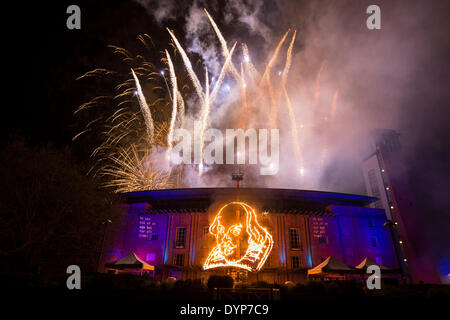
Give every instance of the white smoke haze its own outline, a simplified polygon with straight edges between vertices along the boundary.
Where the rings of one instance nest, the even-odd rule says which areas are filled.
[[[201,56],[204,63],[208,68],[208,71],[212,73],[213,76],[218,76],[220,69],[219,61],[220,53],[216,47],[215,44],[216,37],[206,16],[202,6],[200,6],[195,0],[193,4],[190,8],[186,19],[186,23],[185,27],[187,44],[187,51],[197,53]]]
[[[244,2],[237,0],[232,0],[226,2],[225,9],[226,11],[230,12],[227,19],[224,21],[229,23],[233,20],[230,18],[234,15],[237,15],[239,21],[247,25],[249,28],[252,34],[256,34],[262,36],[266,43],[271,43],[273,35],[271,30],[259,17],[264,2],[260,0],[252,0]]]
[[[287,87],[296,119],[303,162],[301,172],[293,155],[292,132],[286,103],[280,99],[278,116],[280,132],[280,172],[274,177],[260,177],[252,166],[242,166],[245,176],[243,186],[262,186],[313,189],[325,189],[334,191],[363,193],[360,165],[363,157],[364,138],[373,128],[390,128],[402,132],[416,115],[410,115],[407,102],[411,93],[410,80],[420,75],[420,64],[429,56],[428,37],[416,35],[421,31],[418,23],[432,19],[432,10],[426,11],[416,2],[411,2],[379,1],[382,12],[382,30],[367,30],[366,23],[367,15],[364,10],[372,3],[368,1],[248,1],[242,2],[233,0],[220,7],[217,1],[191,1],[185,12],[185,33],[184,45],[189,51],[200,54],[212,77],[217,77],[224,60],[215,34],[202,8],[207,8],[223,33],[229,48],[238,41],[233,61],[238,70],[242,59],[241,43],[246,42],[249,48],[251,60],[260,71],[264,69],[277,44],[288,28],[297,31],[291,70],[288,78]],[[239,118],[240,86],[229,73],[223,82],[217,102],[211,108],[209,126],[220,129],[233,128]],[[216,168],[205,167],[205,174],[199,175],[195,166],[186,171],[185,183],[190,186],[232,186],[230,175],[232,166],[220,165]],[[148,8],[149,1],[140,0],[158,23],[165,23],[170,29],[170,20],[178,19],[173,8],[177,6],[176,1],[163,1],[153,4],[155,11]],[[270,105],[260,105],[257,114],[252,114],[254,128],[270,128],[261,116],[270,112]],[[278,72],[282,70],[289,41],[287,39],[271,74],[273,83],[277,81]],[[192,114],[186,117],[185,126],[189,129],[198,115]],[[417,138],[417,133],[407,132],[403,135],[408,137],[408,145]],[[194,98],[188,98],[186,104],[195,104]],[[316,81],[321,67],[320,82]]]
[[[169,20],[176,18],[175,13],[175,8],[176,2],[171,0],[169,1],[164,1],[142,0],[134,0],[148,10],[148,13],[153,16],[158,25],[162,25]]]

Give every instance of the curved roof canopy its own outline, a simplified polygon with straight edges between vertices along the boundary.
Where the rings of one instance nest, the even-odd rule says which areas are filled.
[[[141,202],[156,203],[170,202],[173,206],[176,202],[182,203],[193,202],[202,203],[206,205],[218,200],[235,200],[239,191],[239,198],[243,201],[252,201],[262,203],[268,207],[278,207],[283,204],[288,208],[290,203],[296,206],[300,203],[323,208],[329,205],[338,205],[365,206],[378,199],[370,196],[321,191],[289,189],[255,188],[188,188],[184,189],[176,189],[152,190],[126,193],[122,194],[128,203],[137,203]]]
[[[356,273],[360,271],[331,256],[330,256],[326,259],[320,264],[313,268],[308,270],[308,275],[315,275],[336,274],[345,274]]]

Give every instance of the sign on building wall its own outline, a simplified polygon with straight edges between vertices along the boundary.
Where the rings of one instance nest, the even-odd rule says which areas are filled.
[[[318,238],[325,236],[326,236],[327,230],[328,222],[324,221],[324,218],[320,217],[313,217],[312,220],[312,225],[313,237]]]
[[[141,239],[151,239],[153,231],[153,227],[155,227],[156,223],[152,221],[151,217],[148,215],[141,215],[139,216],[138,229],[138,237]]]

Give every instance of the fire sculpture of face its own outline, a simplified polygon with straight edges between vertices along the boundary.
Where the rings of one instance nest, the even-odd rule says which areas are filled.
[[[237,267],[245,269],[249,271],[258,271],[264,264],[273,246],[273,242],[272,237],[267,230],[258,223],[256,213],[254,209],[248,205],[242,202],[232,202],[223,206],[216,215],[213,222],[209,228],[209,232],[216,237],[216,246],[212,249],[203,266],[204,270],[219,267]]]

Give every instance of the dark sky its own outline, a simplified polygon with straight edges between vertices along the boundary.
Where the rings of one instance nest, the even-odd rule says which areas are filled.
[[[3,30],[9,45],[3,48],[7,55],[3,62],[6,68],[3,77],[12,87],[12,91],[4,89],[1,142],[6,144],[11,134],[21,133],[35,144],[51,142],[58,147],[71,146],[77,158],[83,162],[91,149],[73,145],[70,140],[82,128],[73,115],[75,108],[89,98],[96,89],[74,80],[81,74],[96,67],[114,64],[107,45],[115,44],[132,50],[136,45],[136,35],[148,32],[162,46],[167,47],[168,41],[167,33],[155,19],[155,9],[162,6],[156,1],[59,1],[50,5],[40,3],[25,4],[21,2],[4,9],[4,15],[14,18],[3,21]],[[413,186],[420,199],[420,208],[429,218],[426,228],[431,240],[442,245],[448,250],[448,236],[450,197],[449,187],[450,139],[450,89],[450,10],[449,1],[356,1],[328,1],[277,1],[278,6],[265,4],[260,12],[260,21],[272,34],[252,34],[252,39],[276,36],[287,27],[293,26],[299,30],[298,52],[309,52],[304,47],[317,21],[323,26],[324,16],[329,17],[332,21],[341,20],[343,25],[336,33],[361,34],[346,16],[357,14],[370,4],[380,4],[382,11],[382,19],[386,19],[387,36],[396,35],[390,43],[405,42],[401,53],[413,69],[402,78],[401,99],[396,96],[394,89],[387,90],[390,81],[396,81],[386,72],[391,69],[397,73],[401,73],[393,62],[402,60],[395,47],[382,49],[386,56],[385,60],[367,55],[357,58],[370,66],[370,59],[375,59],[384,76],[377,81],[386,84],[370,88],[373,94],[365,93],[361,98],[362,103],[380,103],[380,113],[387,113],[383,98],[390,94],[397,105],[394,122],[402,136],[402,141],[406,148]],[[192,2],[188,0],[187,4],[177,5],[163,22],[169,24],[182,39],[185,32],[187,9]],[[82,30],[68,30],[66,26],[66,7],[71,4],[78,4],[82,11]],[[221,23],[226,19],[226,1],[214,1],[209,9]],[[250,34],[248,28],[239,29],[243,24],[235,23],[223,32],[235,38],[246,37]],[[391,29],[394,21],[404,29]],[[378,100],[370,98],[376,95],[383,97]],[[253,5],[263,1],[247,1]],[[161,57],[155,53],[155,62]],[[354,85],[365,86],[363,81]],[[378,41],[374,35],[370,41]],[[147,4],[146,9],[140,3]]]

